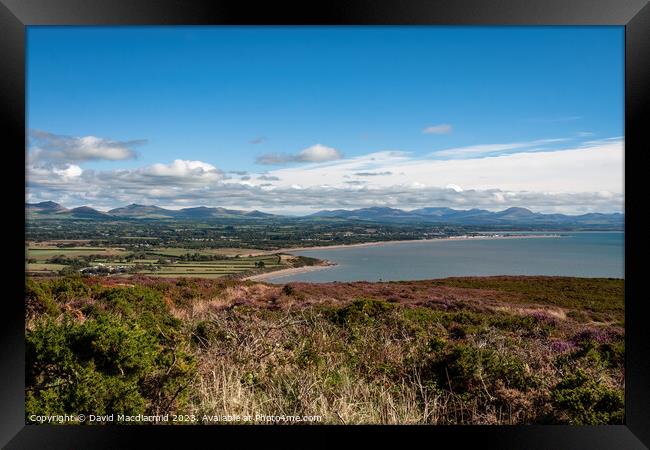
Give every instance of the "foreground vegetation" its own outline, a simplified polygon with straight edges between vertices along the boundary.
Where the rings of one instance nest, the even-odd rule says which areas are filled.
[[[183,414],[207,424],[205,417],[219,415],[319,415],[324,423],[519,424],[530,423],[610,424],[623,422],[624,361],[623,280],[550,277],[510,277],[456,278],[430,281],[375,283],[294,283],[278,285],[231,280],[137,278],[72,277],[44,280],[26,280],[26,339],[27,343],[26,418],[33,414]]]

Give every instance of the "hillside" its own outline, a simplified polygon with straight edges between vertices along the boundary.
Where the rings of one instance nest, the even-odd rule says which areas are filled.
[[[79,207],[75,208],[60,214],[66,214],[73,218],[88,219],[105,219],[109,218],[109,215],[86,206]]]
[[[342,283],[273,285],[243,281],[97,277],[28,281],[26,293],[27,359],[26,414],[87,412],[125,414],[183,413],[192,424],[224,423],[213,417],[228,415],[318,415],[322,423],[369,424],[551,424],[622,424],[624,407],[624,280],[553,277],[480,277],[411,282],[375,283]],[[89,390],[94,394],[80,397],[77,392]]]
[[[67,209],[59,204],[51,201],[45,201],[38,203],[26,203],[26,211],[30,212],[51,213],[56,213],[60,212],[67,211]]]
[[[108,211],[109,215],[120,217],[143,218],[172,218],[176,216],[176,211],[167,210],[154,205],[148,205],[130,204],[130,205],[123,207],[112,209]]]

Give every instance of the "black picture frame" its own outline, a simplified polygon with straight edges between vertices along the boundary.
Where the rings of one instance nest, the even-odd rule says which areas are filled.
[[[405,445],[407,438],[438,446],[443,440],[456,447],[472,444],[486,448],[569,449],[640,449],[650,447],[650,328],[646,324],[648,307],[641,285],[642,267],[634,263],[640,255],[643,238],[638,222],[644,197],[634,189],[633,169],[641,170],[650,147],[644,139],[650,120],[650,6],[647,0],[428,0],[393,1],[357,0],[304,3],[277,2],[166,0],[0,0],[0,86],[2,123],[6,125],[4,155],[14,155],[5,167],[4,186],[6,216],[16,228],[16,237],[24,232],[24,173],[13,168],[24,161],[25,138],[25,26],[43,25],[434,25],[625,25],[626,72],[625,76],[626,218],[625,232],[626,350],[626,404],[625,425],[615,426],[471,426],[349,427],[337,426],[287,427],[193,426],[171,427],[100,427],[25,425],[24,412],[24,289],[23,242],[10,237],[14,231],[7,226],[5,249],[12,251],[4,270],[3,311],[0,315],[0,355],[3,369],[0,373],[0,403],[3,407],[0,423],[0,445],[6,448],[127,448],[144,436],[150,448],[161,443],[195,446],[204,435],[214,445],[221,445],[229,437],[244,446],[248,438],[271,438],[271,433],[276,433],[284,445],[294,442],[301,446],[325,443],[351,431],[365,431],[369,438]],[[323,434],[324,440],[306,441],[312,433]],[[296,431],[303,436],[294,441]]]

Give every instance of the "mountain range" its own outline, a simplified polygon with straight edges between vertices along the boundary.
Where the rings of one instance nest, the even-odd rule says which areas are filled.
[[[106,212],[102,212],[87,206],[68,209],[55,202],[47,201],[38,203],[26,203],[26,213],[35,218],[62,218],[95,219],[129,218],[138,219],[198,219],[221,218],[237,218],[258,219],[272,217],[278,217],[271,214],[255,211],[232,210],[223,208],[194,207],[177,210],[169,210],[153,205],[145,205],[133,204],[123,207],[112,209]]]
[[[559,226],[606,226],[623,227],[625,215],[618,213],[605,214],[601,213],[591,213],[580,215],[548,214],[536,213],[522,207],[513,207],[500,211],[494,212],[482,209],[456,210],[445,207],[430,207],[406,211],[399,209],[384,207],[371,207],[354,210],[333,210],[321,211],[311,215],[310,217],[326,218],[336,218],[352,220],[370,220],[380,222],[403,223],[443,223],[463,225],[530,225]]]
[[[525,226],[582,227],[611,227],[622,228],[624,224],[624,215],[619,213],[604,214],[599,212],[580,215],[546,214],[533,212],[525,208],[515,207],[495,212],[482,209],[458,210],[445,207],[428,207],[409,211],[386,207],[371,207],[352,210],[325,210],[300,218],[302,220],[344,220],[367,221],[386,223],[441,223],[461,225]],[[55,202],[48,201],[37,203],[26,203],[26,213],[32,218],[64,218],[106,220],[123,218],[130,219],[184,219],[188,220],[213,219],[250,219],[287,218],[289,217],[254,211],[234,210],[217,207],[194,207],[177,210],[171,210],[152,205],[133,204],[104,212],[85,206],[69,209]]]

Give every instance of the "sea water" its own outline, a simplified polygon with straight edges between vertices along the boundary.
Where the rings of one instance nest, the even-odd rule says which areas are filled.
[[[292,252],[294,254],[329,260],[337,265],[315,271],[267,277],[266,281],[277,283],[292,281],[326,282],[333,281],[389,281],[430,279],[457,276],[522,275],[558,275],[563,276],[624,278],[624,232],[563,232],[544,237],[469,239],[444,239],[433,241],[397,242],[368,246],[325,248]]]

